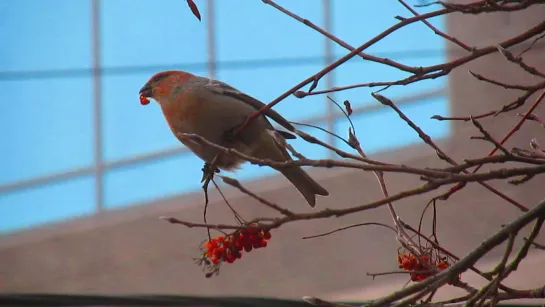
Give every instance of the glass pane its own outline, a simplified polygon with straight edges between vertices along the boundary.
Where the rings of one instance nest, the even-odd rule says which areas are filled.
[[[10,232],[26,228],[39,226],[45,223],[55,222],[93,213],[95,209],[94,176],[86,176],[70,180],[57,182],[26,190],[21,190],[11,193],[5,194],[0,197],[0,233]]]
[[[217,56],[219,61],[246,61],[268,59],[301,58],[301,59],[321,57],[324,55],[324,36],[261,1],[247,0],[237,0],[235,6],[233,1],[217,1],[215,10],[216,20]],[[284,0],[275,2],[281,5],[318,25],[323,27],[323,2],[312,0]]]
[[[321,69],[322,65],[317,64],[313,65],[297,65],[282,67],[235,69],[220,69],[218,73],[218,79],[225,82],[267,104],[298,83]],[[325,116],[326,108],[324,96],[308,96],[302,99],[290,96],[272,108],[288,120],[293,121],[299,121],[317,116]],[[319,88],[324,88],[320,83]]]
[[[149,162],[144,162],[124,167],[112,169],[107,171],[104,178],[105,208],[117,208],[174,196],[175,195],[197,190],[201,188],[200,180],[202,176],[202,172],[203,162],[197,157],[190,153],[181,155],[160,159]]]
[[[83,167],[90,166],[93,161],[93,120],[92,87],[91,78],[87,77],[70,78],[38,80],[0,81],[0,90],[4,95],[4,102],[0,103],[0,130],[5,132],[0,140],[0,170],[0,184],[26,179],[36,176]]]
[[[102,65],[111,67],[126,66],[144,66],[155,65],[168,66],[183,63],[205,63],[207,58],[206,29],[206,21],[201,22],[191,14],[186,1],[172,0],[162,0],[158,2],[154,0],[107,0],[101,2],[101,21]],[[197,1],[201,15],[206,19],[206,1]]]
[[[56,0],[1,0],[0,5],[0,38],[5,47],[0,49],[0,71],[33,71],[59,69],[82,69],[91,67],[91,20],[90,1]]]
[[[381,107],[380,109],[359,115],[351,118],[354,124],[357,136],[361,144],[363,150],[368,154],[376,153],[380,151],[389,150],[421,141],[416,132],[407,125],[394,111],[387,107]],[[418,101],[413,103],[403,104],[398,106],[410,119],[432,138],[437,139],[448,136],[450,132],[449,122],[430,119],[431,116],[437,114],[448,114],[449,106],[449,102],[447,96],[440,96],[440,97]],[[348,136],[349,122],[344,118],[338,120],[335,129],[337,134],[344,136]],[[356,152],[346,144],[338,142],[338,147],[349,152]]]
[[[157,103],[153,99],[149,105],[143,106],[139,103],[138,94],[139,90],[155,72],[150,72],[121,76],[105,75],[102,80],[103,87],[102,96],[103,127],[104,159],[109,162],[135,155],[149,153],[155,151],[182,145],[175,137],[170,130]]]
[[[333,33],[356,48],[398,22],[395,16],[410,17],[415,16],[397,1],[372,1],[350,0],[332,0],[333,24]],[[445,40],[437,35],[421,22],[415,22],[396,31],[369,48],[365,52],[374,53],[379,52],[381,56],[389,57],[399,53],[410,51],[437,50],[445,49],[446,44]],[[446,28],[443,16],[427,20],[443,32]],[[437,9],[436,5],[420,8],[416,8],[416,12],[423,13]],[[335,54],[344,55],[349,51],[335,44]],[[418,0],[405,1],[414,8],[413,4],[423,4]],[[353,22],[346,22],[347,20],[362,21],[362,26],[355,26]]]

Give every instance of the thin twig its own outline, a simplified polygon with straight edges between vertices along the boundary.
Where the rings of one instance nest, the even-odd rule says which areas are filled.
[[[531,50],[537,42],[545,37],[545,33],[541,34],[543,35],[540,35],[534,39],[532,43],[526,48],[522,51],[521,51],[517,57],[517,58],[521,58],[523,54]]]
[[[430,244],[436,249],[447,255],[457,261],[461,259],[455,255],[427,237],[425,236],[417,230],[408,224],[405,223],[404,226],[405,227],[411,231],[416,233],[419,237],[423,239]],[[492,280],[492,277],[491,277],[484,272],[480,271],[480,270],[473,266],[472,265],[469,269],[478,274],[484,278],[490,281]],[[515,290],[500,284],[500,288],[507,292],[511,292]]]
[[[372,93],[373,97],[383,104],[393,109],[412,129],[416,131],[419,137],[427,144],[434,149],[440,158],[455,166],[459,165],[436,145],[428,134],[427,134],[418,126],[403,113],[393,102],[393,101],[381,95],[376,93]],[[486,182],[479,181],[478,183],[486,188],[495,194],[514,205],[523,211],[527,211],[528,208],[517,202],[509,197],[503,193],[492,187]],[[469,173],[465,170],[463,170],[464,173]],[[441,199],[446,199],[443,195]]]
[[[500,150],[506,155],[512,155],[510,151],[508,150],[501,144],[491,136],[489,132],[485,130],[483,126],[477,120],[472,118],[472,122],[479,130],[483,136],[483,139],[493,144],[496,148]],[[478,137],[471,137],[472,139],[476,139]]]
[[[497,47],[501,54],[508,60],[516,64],[522,68],[524,70],[530,74],[544,78],[545,78],[545,74],[537,70],[536,68],[525,63],[521,57],[515,57],[510,51],[505,48],[501,46]]]
[[[239,225],[239,226],[223,224],[210,224],[194,223],[181,220],[178,219],[173,217],[163,217],[165,216],[159,218],[173,224],[180,224],[185,226],[189,228],[193,228],[195,227],[199,228],[216,229],[216,230],[229,229],[237,230],[246,228],[246,227]]]
[[[532,246],[534,246],[534,248],[542,250],[545,250],[545,245],[534,242],[532,242],[527,238],[522,238],[526,241],[530,241]]]
[[[410,286],[404,289],[373,301],[368,307],[381,306],[386,306],[400,299],[414,294],[427,289],[435,289],[448,282],[454,276],[456,276],[475,264],[483,255],[487,253],[495,247],[508,239],[510,233],[518,231],[529,223],[536,219],[536,217],[545,215],[545,200],[538,205],[528,211],[501,229],[495,234],[484,241],[466,256],[449,268],[419,283]]]
[[[400,172],[414,174],[436,178],[444,178],[450,176],[450,173],[437,170],[423,169],[402,165],[394,165],[381,163],[381,165],[366,164],[362,163],[343,160],[324,159],[314,160],[290,160],[281,162],[268,159],[260,159],[242,153],[234,149],[221,146],[213,143],[196,134],[184,134],[177,134],[182,138],[191,140],[203,146],[208,146],[226,155],[231,155],[245,160],[253,164],[261,166],[269,166],[273,168],[290,168],[296,166],[309,166],[326,168],[339,167],[360,169],[366,171]],[[369,161],[373,161],[365,157],[361,160]]]
[[[517,85],[513,84],[509,84],[494,80],[491,79],[483,76],[479,74],[475,73],[470,70],[468,72],[479,81],[483,81],[494,85],[502,87],[506,89],[513,89],[518,90],[527,91],[531,90],[531,86]]]
[[[371,82],[344,86],[313,92],[317,85],[318,80],[331,70],[337,67],[336,62],[315,75],[314,82],[307,92],[302,91],[296,92],[301,88],[309,83],[308,82],[295,89],[292,93],[297,93],[297,97],[301,98],[310,95],[321,94],[350,89],[362,87],[386,86],[378,91],[382,91],[392,86],[399,85],[407,85],[425,80],[438,78],[449,74],[452,70],[476,59],[499,51],[498,46],[505,49],[521,43],[532,37],[545,31],[545,20],[534,27],[523,33],[510,39],[504,41],[498,44],[485,47],[474,50],[472,54],[444,63],[420,68],[419,72],[411,75],[405,78],[394,81]],[[374,41],[368,41],[373,45]],[[333,68],[329,69],[332,65]],[[418,16],[424,16],[424,14]],[[409,18],[404,20],[409,20]]]
[[[543,100],[545,97],[545,90],[543,90],[539,97],[538,97],[534,103],[530,108],[514,127],[509,131],[499,143],[502,146],[513,134],[519,130],[527,119],[534,111],[537,107]],[[461,184],[458,184],[452,188],[449,196],[464,188]],[[471,173],[476,173],[483,165],[478,165]],[[489,156],[493,155],[497,150],[497,147],[490,151]]]
[[[545,220],[545,216],[540,216],[537,220],[528,238],[523,245],[519,250],[516,256],[512,261],[507,267],[503,276],[506,277],[511,273],[516,270],[521,262],[527,255],[532,243],[535,239],[539,233],[542,226]]]
[[[234,215],[234,216],[238,223],[242,224],[241,225],[246,223],[244,219],[232,206],[225,196],[223,192],[220,188],[218,184],[216,183],[214,179],[211,179],[212,182],[220,194],[224,201],[230,209]]]
[[[371,276],[373,280],[374,278],[378,276],[382,276],[398,274],[413,274],[411,273],[418,274],[430,274],[430,271],[425,270],[421,270],[419,271],[392,271],[376,273],[371,273],[367,272],[366,274],[367,276]]]
[[[220,178],[222,178],[223,182],[229,185],[238,189],[243,193],[244,193],[257,200],[261,203],[279,212],[284,215],[289,216],[293,216],[296,214],[289,210],[281,207],[259,196],[247,189],[237,180],[226,176],[220,175]]]
[[[352,51],[291,88],[247,118],[243,124],[233,132],[236,134],[246,127],[248,123],[268,110],[306,85],[311,84],[308,92],[312,92],[317,87],[319,80],[328,73],[349,60],[361,52],[375,44],[399,29],[415,22],[434,17],[443,15],[456,10],[452,8],[445,8],[445,9],[423,14],[410,18],[406,18],[395,24]],[[454,68],[486,55],[497,52],[499,48],[495,45],[477,49],[471,54],[443,64],[435,65],[424,68],[420,68],[419,75],[435,72],[441,72],[444,76]],[[536,35],[541,34],[545,29],[545,20],[535,26],[517,36],[513,37],[498,44],[504,48],[508,48],[525,41]],[[522,4],[522,2],[519,6],[513,7],[509,10],[519,10],[528,7],[528,3]],[[484,7],[479,12],[495,11]]]
[[[439,30],[429,22],[425,19],[420,20],[437,35],[445,39],[470,52],[474,51],[477,47],[471,47],[462,42],[456,38],[448,35],[445,33]],[[419,16],[418,12],[417,12],[409,5],[404,1],[402,0],[398,0],[398,1],[415,16]]]
[[[266,4],[270,5],[283,13],[288,16],[300,22],[325,36],[339,45],[350,51],[355,50],[355,48],[331,33],[313,23],[307,19],[305,19],[290,11],[271,0],[261,0]],[[384,58],[377,57],[363,52],[358,52],[357,55],[366,60],[379,63],[390,66],[396,68],[400,70],[414,73],[418,73],[418,68],[409,66]]]
[[[397,233],[396,229],[388,225],[382,223],[374,222],[368,222],[364,223],[361,223],[348,226],[336,229],[335,230],[320,234],[316,235],[308,236],[301,238],[304,239],[308,239],[326,236],[331,234],[345,230],[352,228],[363,226],[366,226],[373,225],[385,227]]]
[[[513,101],[501,107],[500,109],[491,111],[476,115],[468,116],[445,117],[440,115],[434,115],[429,118],[439,120],[441,121],[445,120],[454,121],[470,121],[472,116],[475,119],[480,119],[488,117],[494,116],[514,110],[524,105],[527,99],[540,90],[545,89],[545,80],[534,85],[529,87],[529,90],[517,98]]]

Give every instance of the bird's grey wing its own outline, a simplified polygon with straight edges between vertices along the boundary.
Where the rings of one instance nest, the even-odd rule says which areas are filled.
[[[256,111],[267,105],[262,102],[248,95],[225,83],[217,80],[213,80],[209,79],[208,84],[211,90],[220,94],[229,96],[235,99],[240,100],[244,102],[253,107]],[[293,132],[295,129],[286,119],[277,112],[271,109],[267,109],[263,114],[272,119],[280,125],[286,129]],[[287,132],[277,130],[284,138],[289,139],[293,139],[297,138],[294,135]]]

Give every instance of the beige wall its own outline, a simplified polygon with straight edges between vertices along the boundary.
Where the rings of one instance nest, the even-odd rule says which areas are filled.
[[[197,245],[206,237],[203,229],[189,229],[158,220],[158,216],[167,215],[198,222],[202,215],[202,194],[196,193],[152,204],[42,228],[0,238],[0,291],[37,292],[164,293],[218,295],[260,295],[290,297],[309,295],[337,298],[354,298],[384,291],[384,285],[395,285],[403,280],[399,276],[378,278],[374,282],[365,273],[396,270],[396,244],[393,234],[381,228],[358,228],[322,238],[301,241],[301,237],[364,221],[391,222],[385,207],[340,218],[292,223],[275,231],[268,247],[245,255],[242,261],[224,266],[220,275],[208,280],[190,258],[198,253]],[[444,246],[462,257],[502,225],[521,213],[513,207],[474,183],[439,206],[439,238]],[[467,73],[468,68],[491,78],[527,84],[536,80],[497,54],[453,72],[450,79],[450,91],[453,115],[466,115],[499,107],[514,97],[514,93],[474,81]],[[487,15],[484,19],[455,15],[448,22],[449,31],[457,37],[481,46],[510,36],[522,28],[527,28],[545,16],[544,6],[511,17]],[[319,199],[317,208],[336,208],[373,201],[382,197],[372,174],[356,171],[318,170],[312,174],[330,191],[331,197]],[[264,197],[296,211],[309,210],[296,191],[282,178],[270,178],[247,185]],[[476,135],[475,130],[467,124],[456,123],[453,138],[439,142],[444,150],[457,160],[485,155],[491,147],[478,141],[468,139],[468,135]],[[441,165],[428,147],[417,145],[380,155],[381,159],[418,166]],[[543,177],[538,177],[522,187],[515,187],[496,180],[493,185],[521,203],[531,206],[545,197]],[[225,188],[232,204],[245,216],[263,216],[275,213],[235,191]],[[417,197],[394,203],[405,222],[416,223],[422,208],[430,197]],[[481,121],[497,137],[502,136],[517,119],[512,114]],[[209,218],[212,222],[229,222],[228,212],[217,193],[212,191]],[[387,174],[386,179],[392,193],[418,185],[413,177]],[[526,147],[539,129],[522,128],[508,145]],[[534,270],[518,276],[518,282],[531,280],[537,286],[545,284],[545,273]],[[542,48],[527,55],[529,62],[545,69],[545,58]],[[491,262],[503,252],[497,248],[486,259]],[[531,258],[542,264],[544,256],[533,253]],[[544,106],[536,112],[545,118]],[[545,234],[539,238],[545,242]]]

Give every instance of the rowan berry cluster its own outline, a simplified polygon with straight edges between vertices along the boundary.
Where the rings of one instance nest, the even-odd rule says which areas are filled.
[[[249,252],[255,249],[266,247],[271,236],[270,231],[254,227],[250,227],[235,232],[231,234],[214,238],[205,242],[201,248],[202,252],[202,256],[196,260],[197,264],[205,266],[204,270],[208,270],[207,277],[211,277],[214,273],[218,274],[220,265],[225,262],[228,263],[232,263],[242,258],[242,251]]]
[[[269,230],[263,230],[255,228],[247,228],[227,236],[220,236],[205,243],[206,252],[205,250],[206,257],[214,264],[217,264],[221,261],[229,263],[233,263],[236,259],[240,259],[242,256],[242,251],[250,252],[253,249],[263,248],[267,246],[267,242],[271,237]]]
[[[434,274],[434,272],[430,272],[428,268],[430,266],[438,268],[440,270],[444,270],[450,266],[446,258],[436,257],[435,261],[430,261],[430,256],[426,255],[423,255],[420,261],[416,256],[407,253],[398,254],[397,260],[399,264],[399,268],[411,272],[410,275],[412,281],[421,281],[426,279]]]

